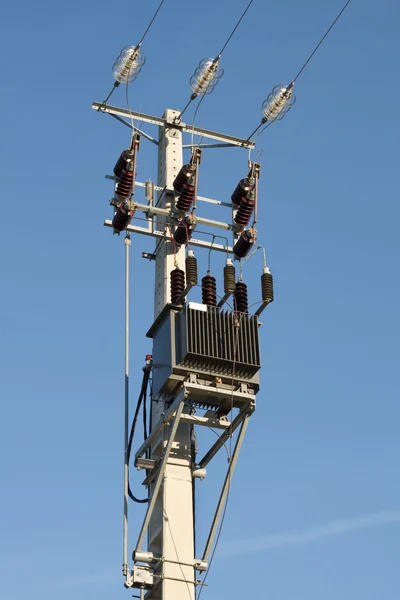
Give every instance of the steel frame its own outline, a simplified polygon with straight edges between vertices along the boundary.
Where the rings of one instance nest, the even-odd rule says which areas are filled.
[[[256,142],[234,136],[223,134],[206,129],[194,126],[174,120],[168,120],[164,118],[133,111],[98,102],[92,102],[92,109],[96,111],[127,118],[134,118],[143,122],[164,127],[172,127],[180,130],[184,132],[223,142],[247,149],[253,149]]]
[[[255,396],[248,394],[249,401],[239,412],[235,419],[231,422],[215,418],[199,417],[183,413],[186,401],[190,398],[190,392],[192,384],[184,382],[182,386],[169,408],[136,453],[135,458],[135,464],[138,468],[149,467],[157,471],[146,477],[144,484],[153,483],[153,490],[144,520],[133,555],[134,562],[136,553],[140,553],[149,523],[153,513],[157,496],[160,490],[167,464],[178,427],[180,422],[201,426],[223,429],[223,432],[217,441],[211,447],[203,458],[197,465],[199,469],[203,469],[214,457],[238,428],[240,429],[227,470],[224,481],[201,560],[195,562],[195,568],[197,563],[207,563],[230,488],[231,482],[248,424],[249,420],[255,409]],[[159,462],[151,465],[142,463],[143,456],[150,447],[157,443],[157,439],[168,424],[171,427],[163,455]],[[242,397],[242,392],[232,391],[232,397],[238,394]],[[163,557],[155,557],[155,560],[163,560]],[[197,568],[200,572],[205,569]]]

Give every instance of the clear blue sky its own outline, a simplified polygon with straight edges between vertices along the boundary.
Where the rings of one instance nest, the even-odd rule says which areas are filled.
[[[398,192],[399,84],[398,80],[400,11],[397,0],[354,1],[296,85],[297,102],[283,122],[274,124],[264,136],[260,190],[260,242],[265,244],[275,281],[276,300],[263,317],[261,390],[233,483],[221,542],[203,599],[257,597],[278,600],[398,600],[400,595],[399,372],[399,196]],[[123,368],[123,242],[101,224],[109,216],[110,183],[104,177],[128,142],[128,130],[107,116],[91,111],[91,101],[104,99],[112,84],[111,67],[122,46],[137,43],[157,2],[21,2],[4,5],[0,27],[2,48],[1,137],[0,155],[3,220],[1,239],[2,307],[0,316],[1,422],[0,568],[2,597],[7,599],[114,600],[131,597],[121,579]],[[222,59],[226,72],[215,92],[200,107],[197,124],[246,137],[260,119],[260,104],[276,83],[288,83],[341,6],[341,0],[268,2],[256,0]],[[167,0],[143,46],[148,61],[129,93],[134,109],[161,115],[165,107],[181,109],[189,94],[188,80],[201,58],[216,54],[246,2],[241,0],[191,2]],[[144,335],[152,319],[152,265],[139,257],[153,248],[151,239],[134,239],[132,252],[135,287],[132,352],[133,398],[137,393],[144,354],[152,349]],[[227,199],[246,169],[247,154],[239,149],[206,154],[202,167],[200,194]],[[224,464],[223,457],[200,487],[199,526],[205,530]],[[143,141],[137,178],[156,177],[153,147]],[[252,301],[259,300],[260,256],[244,270]],[[142,509],[132,508],[132,531],[139,526]],[[124,89],[116,91],[113,102],[125,107]],[[204,272],[206,256],[198,254]]]

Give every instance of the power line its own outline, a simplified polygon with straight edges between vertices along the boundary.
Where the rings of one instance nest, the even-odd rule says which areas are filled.
[[[295,77],[292,82],[293,85],[304,70],[312,58],[324,41],[332,29],[343,13],[349,4],[351,0],[348,0],[328,29],[306,61],[303,65],[300,70]]]
[[[251,0],[248,4],[234,28],[226,41],[218,55],[216,60],[218,60],[229,43],[234,34],[239,26],[245,15],[249,9],[254,0]]]

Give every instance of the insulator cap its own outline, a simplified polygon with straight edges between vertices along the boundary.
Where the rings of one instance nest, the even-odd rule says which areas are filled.
[[[183,188],[183,184],[188,183],[193,174],[194,170],[191,164],[183,165],[175,179],[173,183],[173,187],[176,192],[180,192]]]
[[[197,285],[198,281],[198,277],[197,260],[194,255],[193,251],[189,251],[188,255],[185,262],[186,280],[187,284],[193,285]]]
[[[130,151],[128,150],[124,150],[121,154],[117,162],[114,167],[113,171],[116,177],[120,177],[123,169],[127,169],[128,164],[132,159],[132,155]]]
[[[130,210],[125,204],[121,204],[118,208],[114,216],[112,223],[113,228],[115,233],[119,233],[124,230],[130,223],[134,214],[134,210]]]
[[[227,263],[224,269],[224,294],[230,293],[230,294],[234,292],[236,283],[236,277],[235,268],[232,263],[232,259],[227,259]]]
[[[254,244],[256,240],[256,234],[254,228],[250,228],[250,229],[242,232],[238,240],[233,248],[233,251],[235,258],[240,259],[245,257],[248,253],[250,249]]]
[[[243,313],[248,313],[248,300],[247,285],[241,281],[237,281],[234,293],[234,307],[235,311]]]
[[[216,306],[217,302],[216,283],[216,279],[208,273],[202,280],[202,303],[211,306]]]
[[[177,228],[174,233],[174,239],[176,244],[180,245],[188,243],[192,236],[194,230],[196,226],[196,218],[191,214],[181,220]]]
[[[246,197],[247,193],[253,190],[254,186],[250,181],[248,177],[246,177],[239,182],[233,193],[231,197],[232,202],[238,206],[242,205],[241,204],[242,198]]]
[[[175,269],[171,271],[171,277],[170,281],[171,289],[171,302],[176,303],[185,288],[185,272],[179,268],[175,268]]]
[[[262,298],[263,302],[267,302],[269,303],[274,301],[273,278],[272,274],[268,270],[263,273],[261,277]]]

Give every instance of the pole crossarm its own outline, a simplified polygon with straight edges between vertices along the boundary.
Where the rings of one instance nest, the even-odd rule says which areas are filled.
[[[210,249],[228,254],[233,254],[233,250],[232,246],[228,246],[220,244],[214,243],[192,238],[190,241],[190,246],[194,246],[203,248]],[[165,233],[161,231],[137,226],[129,225],[126,227],[126,231],[128,232],[136,233],[161,239],[167,239]],[[104,226],[112,228],[113,226],[111,220],[104,220]]]
[[[184,132],[200,136],[204,138],[216,140],[220,142],[227,143],[247,149],[253,149],[256,142],[234,136],[216,132],[181,122],[173,122],[161,117],[158,117],[109,105],[105,105],[99,102],[93,102],[92,107],[96,111],[127,118],[134,118],[143,122],[152,124],[168,128],[173,128],[178,129]]]

